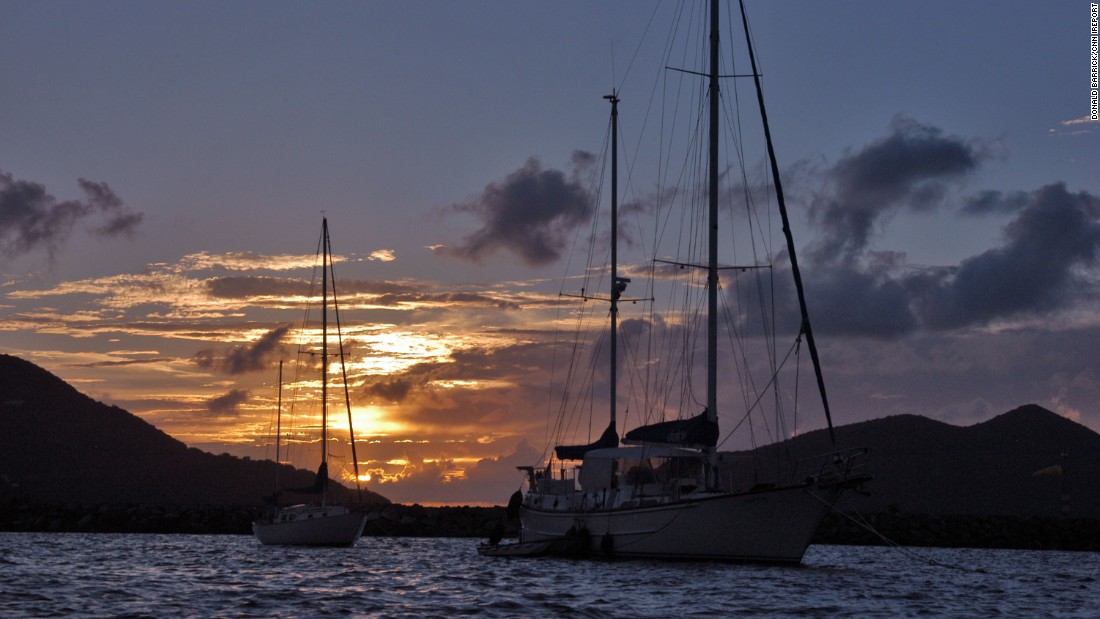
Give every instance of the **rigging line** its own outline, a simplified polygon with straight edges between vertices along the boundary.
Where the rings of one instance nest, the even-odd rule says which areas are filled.
[[[734,125],[741,131],[740,107],[736,87],[737,80],[734,80],[734,100],[730,101],[723,94],[722,101],[727,104],[734,104],[732,111],[728,105],[723,105],[722,109],[727,119],[725,126],[729,128],[726,133],[727,137],[733,144],[733,151],[737,153],[746,210],[746,220],[749,233],[749,242],[754,265],[758,264],[757,235],[758,229],[763,242],[763,227],[759,221],[759,215],[748,187],[744,150],[744,139],[738,139],[738,132],[733,130]],[[765,301],[766,295],[760,274],[758,272],[755,279],[762,326],[764,330],[765,341],[771,343],[766,349],[772,371],[774,371],[777,355],[774,343],[774,320],[769,323],[767,318],[769,310]],[[731,220],[735,218],[733,210],[733,187],[727,184],[727,192]],[[771,265],[771,255],[765,242],[765,265]],[[731,245],[736,247],[736,237],[733,226],[730,226]]]
[[[828,426],[830,441],[835,447],[836,439],[824,379],[808,313],[803,285],[798,266],[791,228],[786,210],[774,147],[771,138],[755,54],[746,14],[744,10],[744,1],[740,0],[740,5],[746,38],[749,42],[748,51],[753,70],[754,79],[767,145],[768,154],[774,180],[776,196],[783,222],[783,229],[787,242],[789,256],[802,316],[802,330],[805,334],[816,376],[820,395]]]
[[[742,381],[742,395],[744,399],[746,408],[746,417],[748,417],[767,393],[772,389],[773,384],[777,383],[777,374],[773,369],[772,377],[763,389],[757,389],[751,368],[751,365],[745,352],[746,348],[742,346],[741,349],[743,357],[739,360],[738,367],[744,367],[744,377]],[[766,416],[761,415],[768,435],[772,436],[771,428],[767,424]],[[729,308],[727,303],[723,302],[723,307],[727,315],[727,323],[733,323],[729,316]],[[750,405],[749,400],[750,393],[757,395],[756,402]],[[755,442],[755,435],[750,439]],[[750,421],[750,430],[752,426]],[[734,357],[737,361],[736,354]]]
[[[553,415],[555,395],[552,388],[547,392],[546,426],[547,433],[543,434],[552,440],[543,447],[542,460],[546,457],[554,438],[562,438],[565,425],[565,413],[568,408],[568,390],[573,381],[579,347],[582,333],[587,334],[588,330],[583,328],[586,312],[583,310],[577,314],[577,328],[573,329],[574,336],[564,383],[564,389],[557,415]],[[595,196],[591,229],[586,254],[586,265],[581,279],[582,285],[582,294],[590,288],[594,245],[599,218],[603,181],[606,170],[606,154],[610,138],[610,122],[605,136],[601,159],[604,163],[599,169],[598,177],[595,171],[588,185],[597,187],[595,191],[589,190],[589,196]],[[572,269],[572,258],[576,253],[580,235],[579,229],[573,240],[559,292],[559,297],[566,295],[565,286],[569,279],[568,274]],[[551,356],[551,387],[556,376],[557,351],[559,342],[556,332],[554,342],[554,349]],[[559,305],[555,311],[555,317],[560,318],[562,309]],[[557,422],[551,424],[551,419],[555,417]],[[552,424],[555,430],[550,431]]]
[[[677,87],[672,106],[665,105],[666,110],[671,109],[672,126],[667,133],[669,154],[677,132],[681,112],[681,102],[687,99],[689,103],[687,109],[702,110],[705,90],[700,80],[689,79],[681,74],[676,81]],[[680,179],[670,187],[676,188],[683,185],[685,174],[691,169],[698,169],[698,161],[694,168],[690,167],[693,152],[697,157],[701,156],[696,145],[701,136],[702,114],[700,114],[691,133],[684,155],[684,160],[680,167]],[[689,51],[697,49],[689,35],[685,39],[680,63],[688,65]],[[667,175],[673,171],[669,161],[665,161],[663,171],[658,175],[662,187],[669,187]],[[663,161],[666,146],[665,142],[664,121],[668,116],[667,112],[662,118],[661,146],[658,152]],[[666,85],[664,92],[664,101],[668,101],[667,82],[668,84],[667,70],[661,83]],[[671,58],[671,44],[675,39],[674,30],[669,36],[668,57]],[[659,239],[664,237],[668,219],[665,226],[661,227],[661,232],[654,235]],[[685,85],[696,84],[689,89],[690,97],[684,97]],[[681,229],[683,231],[683,221],[686,209],[680,209]],[[689,191],[689,197],[697,189],[692,187]],[[679,195],[673,194],[673,202]],[[681,13],[675,23],[680,22]],[[671,216],[671,203],[668,216]],[[692,123],[688,123],[690,131]]]
[[[737,368],[740,380],[741,394],[746,411],[751,411],[750,395],[761,393],[756,389],[755,380],[747,354],[746,337],[737,327],[731,313],[728,300],[724,294],[720,298],[726,324],[728,325],[727,333],[733,358]]]
[[[810,496],[829,507],[830,511],[834,512],[846,518],[860,528],[877,537],[888,546],[900,552],[912,560],[925,563],[930,566],[947,568],[970,573],[988,573],[983,568],[971,568],[956,564],[942,562],[920,554],[898,543],[879,531],[857,511],[854,516],[838,508],[813,492],[809,492]]]
[[[618,86],[617,91],[622,91],[622,85],[625,81],[638,57],[643,44],[646,39],[650,29],[654,23],[660,6],[659,3],[654,5],[654,9],[645,27],[633,54],[629,62],[621,80],[618,80]]]
[[[316,291],[318,276],[318,259],[321,255],[323,234],[319,234],[311,276],[301,326],[298,332],[298,344],[295,359],[294,386],[291,395],[288,434],[292,436],[299,432],[299,420],[295,410],[300,401],[303,388],[302,382],[303,367],[308,365],[302,358],[310,358],[313,354],[308,350],[309,342],[307,341],[312,304]],[[303,443],[300,439],[292,442],[288,440],[287,449],[287,461],[291,462],[301,451],[308,451],[303,447]]]
[[[357,495],[360,500],[362,499],[362,492],[355,436],[346,365],[344,343],[337,297],[336,282],[334,271],[334,265],[331,261],[331,242],[329,241],[330,264],[329,269],[333,297],[334,315],[336,323],[338,342],[338,347],[344,392],[344,396],[347,413],[349,429],[349,437]]]
[[[662,210],[666,197],[666,185],[667,165],[665,154],[665,138],[672,130],[667,128],[668,72],[658,70],[652,87],[645,117],[647,123],[660,85],[661,95],[661,113],[658,117],[658,136],[656,186],[653,232],[651,242],[651,255],[655,257],[658,253],[663,229],[667,228],[672,212],[671,206],[666,211],[662,219]],[[643,419],[648,421],[657,402],[649,400],[649,394],[660,380],[656,372],[647,367],[646,392],[646,405],[643,409]],[[673,44],[683,7],[682,3],[673,18],[669,20],[669,30],[666,35],[662,58],[671,58]],[[667,335],[657,340],[655,330],[651,328],[647,342],[647,351],[652,359],[655,346],[658,352],[665,349],[664,344],[668,343]],[[650,262],[648,284],[649,296],[656,298],[657,267],[655,262]],[[657,325],[657,302],[650,304],[647,314],[650,325]],[[641,138],[638,143],[641,147]]]
[[[594,251],[597,243],[600,218],[599,215],[599,204],[602,203],[602,189],[607,167],[607,153],[610,141],[611,122],[609,126],[605,135],[603,152],[600,160],[604,162],[600,169],[598,189],[590,194],[596,196],[597,207],[592,218],[592,224],[589,236],[589,240],[586,266],[584,280],[585,286],[582,290],[582,297],[588,294],[592,286],[592,279],[593,273],[599,272],[599,276],[595,284],[597,290],[602,289],[603,283],[603,270],[597,271],[594,264]],[[561,410],[563,416],[558,425],[558,437],[562,439],[568,435],[568,431],[574,422],[575,417],[578,424],[580,418],[570,414],[567,420],[563,415],[569,407],[566,407]],[[581,383],[581,386],[589,385],[590,389],[594,384],[594,377],[591,380],[587,379]],[[591,424],[593,419],[593,415],[589,413],[589,435],[591,435]],[[585,335],[584,341],[588,341],[587,334],[591,331],[587,328],[583,330]],[[582,331],[581,327],[584,323],[579,321],[577,330],[578,334]],[[577,412],[575,405],[572,411]],[[596,352],[601,349],[598,345]],[[611,248],[607,248],[609,253]],[[566,384],[571,384],[571,380]],[[591,397],[587,399],[591,402]],[[582,401],[578,399],[578,404]]]
[[[738,423],[717,445],[719,447],[729,440],[737,429],[749,416],[756,408],[772,384],[778,380],[778,372],[773,374],[769,381],[752,405],[746,412]],[[779,365],[780,369],[785,366],[787,361],[794,350],[794,344],[784,357],[783,362]]]
[[[795,365],[793,416],[793,422],[794,430],[797,431],[798,427],[797,416],[798,418],[799,405],[801,362],[801,356],[800,352],[801,344],[801,338],[796,338]],[[790,454],[790,446],[788,446],[788,457]]]
[[[580,364],[580,352],[584,347],[584,343],[590,341],[591,328],[587,325],[592,321],[589,317],[591,313],[585,309],[578,313],[577,326],[574,330],[574,338],[568,373],[566,378],[555,431],[553,435],[561,443],[568,434],[568,428],[573,426],[577,417],[579,407],[586,400],[580,395],[586,388],[590,388],[591,379],[590,372],[594,369],[592,364]],[[579,373],[579,367],[588,367],[589,373],[583,374]],[[569,393],[574,390],[579,394],[570,402]]]

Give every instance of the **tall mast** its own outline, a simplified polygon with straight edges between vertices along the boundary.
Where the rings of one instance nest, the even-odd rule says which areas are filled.
[[[718,155],[719,133],[719,0],[711,0],[710,25],[709,114],[708,230],[707,303],[707,420],[717,424],[717,383],[718,255]],[[715,448],[708,448],[708,488],[714,485],[713,475]]]
[[[611,102],[611,157],[612,163],[611,182],[611,268],[610,323],[610,425],[613,429],[616,425],[617,397],[617,325],[618,301],[626,285],[626,280],[620,282],[617,272],[617,213],[618,209],[617,188],[617,106],[619,99],[614,89],[612,94],[604,97]]]
[[[782,227],[787,245],[791,268],[801,312],[801,332],[805,335],[813,366],[823,408],[826,418],[831,442],[835,448],[836,440],[820,361],[810,322],[803,284],[798,263],[783,192],[776,157],[770,132],[762,90],[743,0],[740,0],[742,19],[764,131],[777,202],[782,221]]]
[[[322,352],[321,356],[322,364],[322,441],[321,470],[327,477],[327,358],[327,298],[329,247],[329,239],[327,221],[327,217],[323,217],[322,234]],[[323,502],[327,496],[327,478],[324,482],[322,497]]]
[[[277,409],[276,447],[276,456],[275,461],[276,465],[275,482],[275,493],[278,494],[280,485],[279,482],[279,472],[281,456],[280,452],[281,442],[281,411],[282,389],[283,360],[280,360],[278,374]]]

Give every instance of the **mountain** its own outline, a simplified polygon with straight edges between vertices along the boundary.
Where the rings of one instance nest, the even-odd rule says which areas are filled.
[[[959,427],[916,415],[893,416],[834,428],[839,447],[871,447],[869,471],[875,479],[867,486],[871,496],[846,495],[841,506],[867,513],[888,511],[942,515],[1051,516],[1100,517],[1100,434],[1035,404],[1030,403],[973,426]],[[760,450],[751,455],[766,461],[780,448],[802,457],[831,452],[827,432],[821,429]]]
[[[273,482],[273,463],[206,453],[185,445],[124,410],[92,400],[47,371],[19,358],[0,354],[0,498],[13,493],[40,501],[85,504],[203,505],[258,505]],[[1100,517],[1100,434],[1032,403],[972,426],[959,427],[915,415],[901,415],[836,427],[838,446],[871,448],[869,496],[847,494],[841,507],[866,513],[893,512],[916,514],[1018,516],[1059,516],[1064,505],[1072,517]],[[720,465],[728,475],[737,473],[745,460],[776,461],[777,449],[802,457],[831,452],[827,431],[819,430],[752,452],[723,453]],[[281,474],[290,486],[310,486],[314,473],[285,466]],[[364,491],[365,502],[386,503],[384,497]]]
[[[0,497],[7,495],[34,501],[81,504],[226,505],[245,506],[262,504],[262,494],[271,492],[275,465],[270,461],[256,461],[225,455],[218,456],[189,447],[127,411],[95,401],[40,367],[13,356],[0,354]],[[310,486],[315,474],[284,465],[281,475],[289,486]],[[355,501],[354,491],[338,485],[333,498],[343,501]],[[389,503],[384,497],[364,490],[364,503]]]

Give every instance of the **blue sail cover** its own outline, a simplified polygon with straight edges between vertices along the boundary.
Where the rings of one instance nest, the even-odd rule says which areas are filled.
[[[619,438],[616,431],[614,422],[611,422],[597,441],[586,445],[555,446],[555,452],[560,460],[581,460],[587,452],[596,449],[617,447],[619,442]]]
[[[627,433],[623,440],[624,444],[663,445],[670,445],[699,448],[716,446],[719,434],[719,429],[717,423],[707,419],[707,411],[705,410],[699,415],[691,418],[662,422],[639,427]]]

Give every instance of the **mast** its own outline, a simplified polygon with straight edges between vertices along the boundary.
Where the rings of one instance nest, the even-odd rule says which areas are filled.
[[[282,383],[283,360],[279,361],[278,379],[277,406],[276,450],[275,459],[276,466],[275,479],[275,494],[278,494],[280,486],[279,480],[280,458],[281,436],[281,415]]]
[[[322,417],[322,444],[321,465],[318,475],[323,474],[327,477],[327,378],[327,302],[329,246],[329,241],[327,217],[323,217],[322,232],[322,352],[321,356],[322,364],[322,395],[321,399]],[[322,489],[322,505],[327,503],[327,479],[324,479]]]
[[[708,225],[707,303],[707,420],[717,424],[717,329],[718,311],[717,307],[718,283],[718,157],[719,131],[719,1],[711,0],[710,21],[709,116]],[[707,487],[713,488],[715,481],[714,469],[716,454],[715,448],[708,448]]]
[[[770,132],[762,90],[743,0],[739,0],[742,19],[763,126],[778,207],[781,215],[782,227],[787,245],[791,268],[799,302],[801,315],[801,332],[805,335],[815,373],[820,396],[828,427],[831,443],[836,447],[836,439],[821,366],[810,322],[803,284],[796,255],[794,242],[784,198],[776,157]]]
[[[611,184],[611,270],[610,321],[610,427],[615,428],[616,424],[617,398],[617,331],[618,301],[626,286],[627,280],[620,281],[617,272],[617,213],[618,209],[617,188],[617,106],[619,99],[613,88],[612,94],[604,97],[611,102],[611,142],[612,146],[611,153],[612,163]]]

